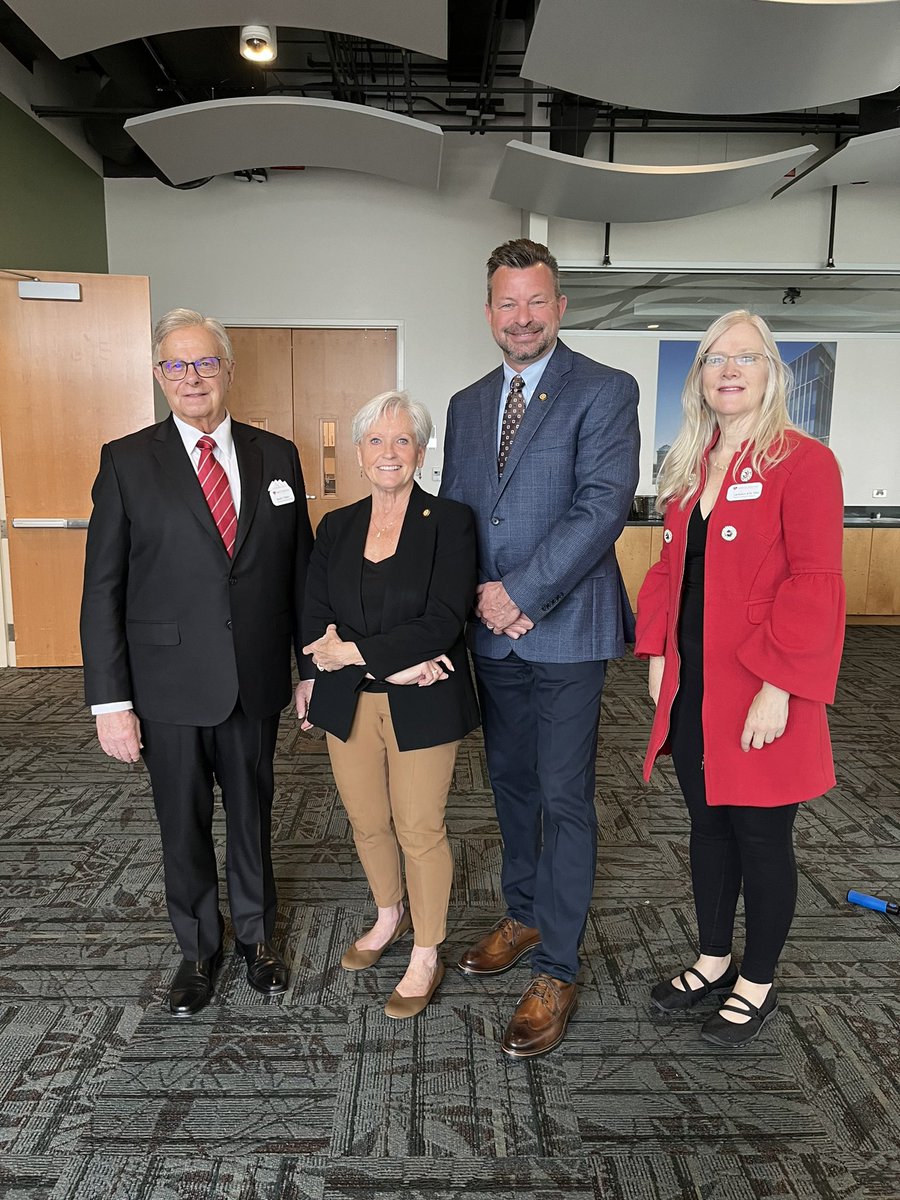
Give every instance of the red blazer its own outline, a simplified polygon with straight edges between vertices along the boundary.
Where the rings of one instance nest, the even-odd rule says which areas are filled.
[[[746,457],[735,481],[731,465],[708,520],[705,568],[703,736],[707,804],[770,807],[816,798],[836,783],[825,706],[833,701],[844,636],[845,599],[842,575],[843,499],[839,468],[832,452],[812,438],[790,433],[791,454],[762,477],[751,469]],[[647,780],[657,755],[668,752],[670,712],[679,685],[680,665],[677,634],[687,527],[699,494],[682,510],[676,500],[666,507],[662,556],[649,572],[639,593],[635,653],[640,657],[665,655],[665,669],[643,771]],[[739,741],[749,706],[764,680],[791,693],[788,722],[784,735],[760,750],[742,751]],[[701,489],[707,476],[703,459]]]

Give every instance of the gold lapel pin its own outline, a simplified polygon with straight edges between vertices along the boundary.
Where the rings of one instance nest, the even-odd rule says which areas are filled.
[[[431,515],[431,511],[429,508],[425,508],[422,513],[423,517],[427,517]]]
[[[546,393],[542,393],[538,395],[541,402],[545,402],[548,398]]]

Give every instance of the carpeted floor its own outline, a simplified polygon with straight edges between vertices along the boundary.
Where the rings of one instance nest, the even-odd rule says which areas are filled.
[[[75,670],[0,671],[0,1193],[3,1200],[446,1200],[544,1200],[564,1196],[627,1200],[898,1200],[900,1192],[900,925],[843,902],[849,886],[897,899],[900,882],[900,628],[852,628],[832,723],[840,786],[801,811],[796,832],[801,872],[798,916],[779,976],[783,1010],[757,1043],[736,1054],[718,1050],[698,1038],[701,1014],[669,1019],[648,1009],[647,986],[689,960],[694,933],[687,869],[686,821],[670,767],[645,788],[639,769],[650,718],[642,666],[631,659],[611,665],[605,698],[599,764],[600,861],[586,939],[582,1002],[561,1050],[532,1064],[507,1060],[496,1045],[506,1019],[529,976],[527,965],[482,983],[450,970],[433,1006],[414,1022],[390,1022],[380,1008],[403,969],[401,947],[361,975],[341,971],[338,958],[366,921],[366,886],[329,773],[324,746],[284,720],[277,761],[276,867],[280,890],[279,940],[293,962],[289,993],[269,1002],[248,989],[240,962],[228,957],[211,1007],[191,1021],[173,1021],[162,1007],[177,954],[166,920],[156,828],[145,772],[107,761],[97,749]],[[448,816],[457,862],[447,961],[502,913],[497,881],[500,850],[480,740],[473,736],[461,750]]]

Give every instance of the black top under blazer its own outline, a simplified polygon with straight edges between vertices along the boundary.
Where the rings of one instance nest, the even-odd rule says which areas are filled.
[[[395,736],[402,751],[424,748],[459,740],[481,723],[464,641],[464,627],[474,599],[476,576],[476,548],[473,515],[467,506],[430,495],[414,484],[395,553],[389,561],[381,634],[366,637],[361,592],[364,552],[372,506],[371,497],[327,514],[319,525],[308,573],[303,625],[306,644],[321,637],[332,622],[343,640],[355,642],[367,664],[317,674],[308,719],[345,742],[349,736],[360,692],[365,686],[367,671],[377,680],[446,652],[455,669],[448,679],[427,687],[388,685],[388,695]]]

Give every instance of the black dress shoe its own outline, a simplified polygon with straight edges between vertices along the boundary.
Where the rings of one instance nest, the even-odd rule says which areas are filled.
[[[738,973],[736,965],[732,962],[721,977],[710,982],[695,968],[689,967],[678,975],[683,988],[678,988],[669,980],[665,980],[655,985],[650,994],[650,998],[655,1007],[665,1012],[679,1011],[692,1007],[711,993],[722,991],[730,991],[737,981]],[[687,978],[690,974],[700,981],[700,987],[691,987]]]
[[[251,944],[236,941],[235,945],[237,953],[244,958],[247,964],[247,982],[253,989],[265,995],[274,995],[282,993],[287,989],[289,977],[289,969],[279,953],[267,942]]]
[[[215,976],[222,962],[222,951],[221,946],[212,957],[195,961],[183,959],[171,983],[169,993],[169,1009],[172,1015],[179,1017],[185,1017],[193,1015],[205,1007],[213,995]]]
[[[775,1016],[778,1010],[778,1001],[776,991],[773,985],[760,1007],[755,1006],[741,995],[734,992],[726,999],[717,1012],[711,1015],[701,1027],[701,1035],[705,1040],[730,1049],[745,1045],[755,1040],[769,1021]],[[743,1022],[733,1022],[720,1015],[723,1010],[749,1018]]]

